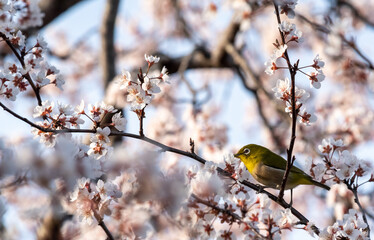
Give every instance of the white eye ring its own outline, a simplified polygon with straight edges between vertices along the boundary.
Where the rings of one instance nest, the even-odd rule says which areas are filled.
[[[245,148],[243,152],[245,155],[249,155],[250,151],[250,149],[246,148]]]

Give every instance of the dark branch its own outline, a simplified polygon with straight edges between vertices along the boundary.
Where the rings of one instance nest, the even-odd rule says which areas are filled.
[[[106,239],[113,240],[114,240],[114,238],[109,230],[102,219],[100,220],[102,221],[99,221],[98,225],[103,229],[106,234],[108,238]]]
[[[361,14],[359,10],[349,2],[344,0],[338,0],[337,3],[338,5],[347,6],[352,12],[355,16],[363,22],[367,24],[369,26],[373,28],[374,28],[374,22],[370,21],[368,17]]]
[[[132,138],[140,140],[151,144],[160,148],[165,152],[170,152],[185,156],[195,160],[202,164],[206,164],[206,160],[197,155],[193,153],[168,146],[157,141],[149,138],[145,136],[135,135],[137,134],[127,133],[114,131],[109,135],[114,136],[119,136]],[[240,183],[254,190],[259,193],[263,193],[267,195],[271,199],[277,203],[284,208],[290,208],[293,215],[300,220],[300,224],[306,224],[310,221],[308,219],[281,198],[279,201],[278,197],[265,190],[261,187],[255,184],[251,183],[247,181],[240,181]],[[70,133],[96,133],[96,129],[65,129],[59,130],[51,129],[47,129],[37,125],[30,121],[26,118],[22,117],[15,113],[0,102],[0,106],[6,111],[17,118],[33,127],[38,129],[44,132],[51,132],[56,134],[69,132]],[[230,178],[237,182],[237,180],[232,177],[232,174],[226,171],[221,168],[217,167],[217,171],[222,175]],[[318,236],[319,232],[317,227],[313,230]]]
[[[23,68],[26,68],[23,56],[21,56],[21,55],[17,50],[6,36],[2,33],[0,33],[0,37],[5,41],[16,57],[21,64]],[[32,88],[34,92],[37,99],[38,105],[41,106],[42,104],[42,102],[40,94],[40,89],[36,87],[29,74],[30,73],[26,73],[24,76]]]
[[[358,193],[358,186],[353,186],[352,188],[352,185],[346,182],[345,183],[348,188],[354,195],[354,200],[358,206],[362,214],[364,222],[367,224],[367,231],[369,238],[370,236],[370,228],[366,215],[366,211],[362,206],[359,200]]]
[[[278,197],[278,201],[279,200],[283,199],[285,189],[288,177],[294,162],[295,158],[293,155],[293,150],[296,138],[296,131],[297,111],[296,107],[295,86],[295,78],[296,72],[290,61],[287,49],[284,53],[284,57],[287,63],[291,79],[291,97],[292,115],[291,136],[288,150],[287,151],[287,163],[280,190]],[[278,24],[281,24],[280,14],[279,11],[278,6],[274,0],[274,6]],[[278,28],[281,38],[283,46],[286,44],[285,37],[282,31]]]
[[[100,31],[101,37],[101,58],[100,60],[102,68],[103,76],[105,87],[107,87],[112,80],[116,74],[116,58],[114,44],[114,38],[115,22],[119,5],[120,0],[107,0],[106,3],[105,10],[104,10],[102,23]]]
[[[41,0],[38,5],[43,13],[44,13],[43,24],[41,27],[42,28],[47,25],[63,13],[67,11],[67,10],[75,5],[80,2],[82,1],[80,0]]]

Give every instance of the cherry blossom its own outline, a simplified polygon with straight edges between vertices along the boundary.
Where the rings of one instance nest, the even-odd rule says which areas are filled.
[[[324,60],[323,62],[319,56],[319,54],[317,54],[313,61],[315,63],[311,66],[317,70],[324,67],[325,64]]]
[[[321,83],[325,78],[325,76],[321,70],[317,70],[317,71],[309,73],[309,78],[311,82],[310,83],[311,87],[313,87],[317,89],[319,89],[321,87]]]
[[[128,95],[128,96],[127,100],[131,102],[131,108],[133,111],[136,110],[140,110],[145,108],[147,104],[149,104],[151,101],[152,97],[148,95],[143,91],[141,91],[136,94],[137,95]]]
[[[166,67],[164,66],[161,71],[161,73],[159,77],[159,79],[160,79],[164,82],[170,84],[169,78],[170,78],[168,74],[168,71]]]
[[[113,115],[112,119],[112,123],[115,128],[120,131],[124,131],[126,128],[126,122],[127,122],[125,118],[121,116],[121,113],[117,113]]]
[[[147,92],[147,93],[152,94],[160,93],[161,91],[161,90],[158,85],[159,85],[160,81],[159,79],[151,79],[146,76],[145,78],[144,76],[144,83],[142,85],[142,89]]]
[[[33,116],[34,118],[47,116],[51,114],[54,109],[54,102],[50,102],[49,100],[46,100],[42,102],[42,106],[37,106],[35,107]]]
[[[99,128],[96,129],[96,133],[92,136],[90,140],[95,143],[97,142],[101,142],[108,143],[110,142],[109,137],[110,131],[109,127],[106,127],[103,129],[99,127]]]
[[[335,140],[332,138],[327,138],[329,139],[324,139],[322,140],[322,144],[318,146],[319,151],[323,154],[330,154],[331,152],[332,151],[339,147],[345,146],[342,139]]]
[[[287,48],[287,45],[281,45],[276,49],[274,50],[272,56],[271,54],[270,59],[265,62],[266,69],[265,71],[268,75],[272,75],[274,72],[274,71],[278,69],[278,67],[276,64],[276,60],[281,57],[282,57]]]
[[[93,104],[88,104],[88,113],[89,115],[94,121],[99,122],[106,114],[110,113],[114,113],[116,110],[114,107],[103,102],[97,102],[96,104],[92,105]]]
[[[156,56],[148,55],[148,57],[145,53],[144,57],[147,62],[148,62],[149,66],[151,66],[155,63],[159,62],[160,58]]]
[[[116,82],[119,86],[120,84],[120,89],[124,89],[128,87],[130,85],[131,81],[131,76],[130,72],[126,71],[122,71],[122,75],[120,77],[116,78]]]
[[[301,39],[302,35],[302,32],[296,29],[296,25],[291,23],[287,21],[282,21],[282,22],[279,26],[280,31],[282,31],[285,35],[286,37],[290,37],[289,41],[295,41],[299,42],[303,40]]]
[[[345,214],[342,220],[339,220],[332,225],[322,231],[319,237],[324,240],[345,238],[352,239],[368,239],[367,232],[365,231],[367,224],[363,222],[362,218],[361,218],[356,210],[350,209],[348,214]]]
[[[276,88],[275,86],[272,90],[275,92],[274,94],[276,98],[280,99],[284,99],[288,100],[289,99],[289,95],[291,87],[289,78],[286,77],[284,80],[278,79],[277,81]]]

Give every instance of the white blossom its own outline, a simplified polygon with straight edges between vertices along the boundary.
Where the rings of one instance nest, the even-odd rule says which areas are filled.
[[[116,78],[115,83],[119,85],[120,87],[120,89],[124,89],[128,87],[130,85],[131,79],[131,75],[129,71],[122,71],[122,75],[121,76]]]
[[[120,131],[124,131],[126,128],[126,122],[127,122],[125,118],[121,116],[121,115],[120,111],[119,113],[114,114],[112,118],[112,123],[115,128]]]
[[[163,82],[170,84],[169,78],[170,78],[168,74],[168,70],[164,65],[161,72],[161,73],[159,77]]]
[[[279,99],[283,98],[285,94],[288,94],[291,88],[290,81],[287,77],[284,80],[280,79],[277,80],[277,82],[276,87],[275,87],[272,89],[275,93],[275,97]]]
[[[104,142],[93,142],[90,144],[90,148],[87,153],[90,156],[98,160],[109,155],[111,148]]]
[[[315,180],[317,181],[321,181],[326,171],[326,166],[324,164],[320,163],[318,163],[317,165],[316,163],[316,167],[315,165],[312,170],[313,170]]]
[[[54,108],[54,102],[50,102],[49,100],[46,100],[42,102],[42,106],[36,106],[34,109],[33,117],[35,118],[39,117],[43,117],[51,114]]]
[[[160,93],[161,91],[160,87],[158,86],[160,82],[160,80],[158,79],[151,79],[146,76],[145,78],[144,76],[144,83],[142,85],[142,89],[148,93],[151,94]]]
[[[309,73],[309,78],[311,82],[310,83],[311,87],[313,87],[317,89],[319,89],[321,86],[321,82],[325,79],[325,75],[323,74],[322,70],[319,70]]]
[[[127,100],[131,102],[131,109],[134,110],[140,110],[144,108],[145,106],[151,102],[151,96],[145,95],[147,94],[143,91],[141,91],[135,95],[128,95],[128,96]]]
[[[334,138],[330,138],[328,139],[324,139],[322,140],[322,144],[318,146],[319,151],[323,154],[330,154],[331,151],[336,148],[344,146],[343,142],[344,141],[340,139],[336,140],[332,139]]]
[[[312,66],[317,70],[324,67],[325,63],[326,62],[322,61],[318,54],[317,54],[313,61],[314,63]]]
[[[106,127],[103,129],[99,127],[99,128],[96,129],[96,133],[94,134],[93,135],[90,140],[91,140],[92,143],[100,142],[101,143],[108,143],[110,142],[109,137],[110,131],[109,127]]]
[[[156,56],[148,55],[147,57],[146,53],[144,56],[146,61],[151,65],[155,63],[159,62],[160,58]]]

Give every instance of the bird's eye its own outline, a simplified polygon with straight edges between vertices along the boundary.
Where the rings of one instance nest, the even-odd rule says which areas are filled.
[[[250,151],[250,149],[246,148],[245,148],[243,152],[245,155],[249,155]]]

